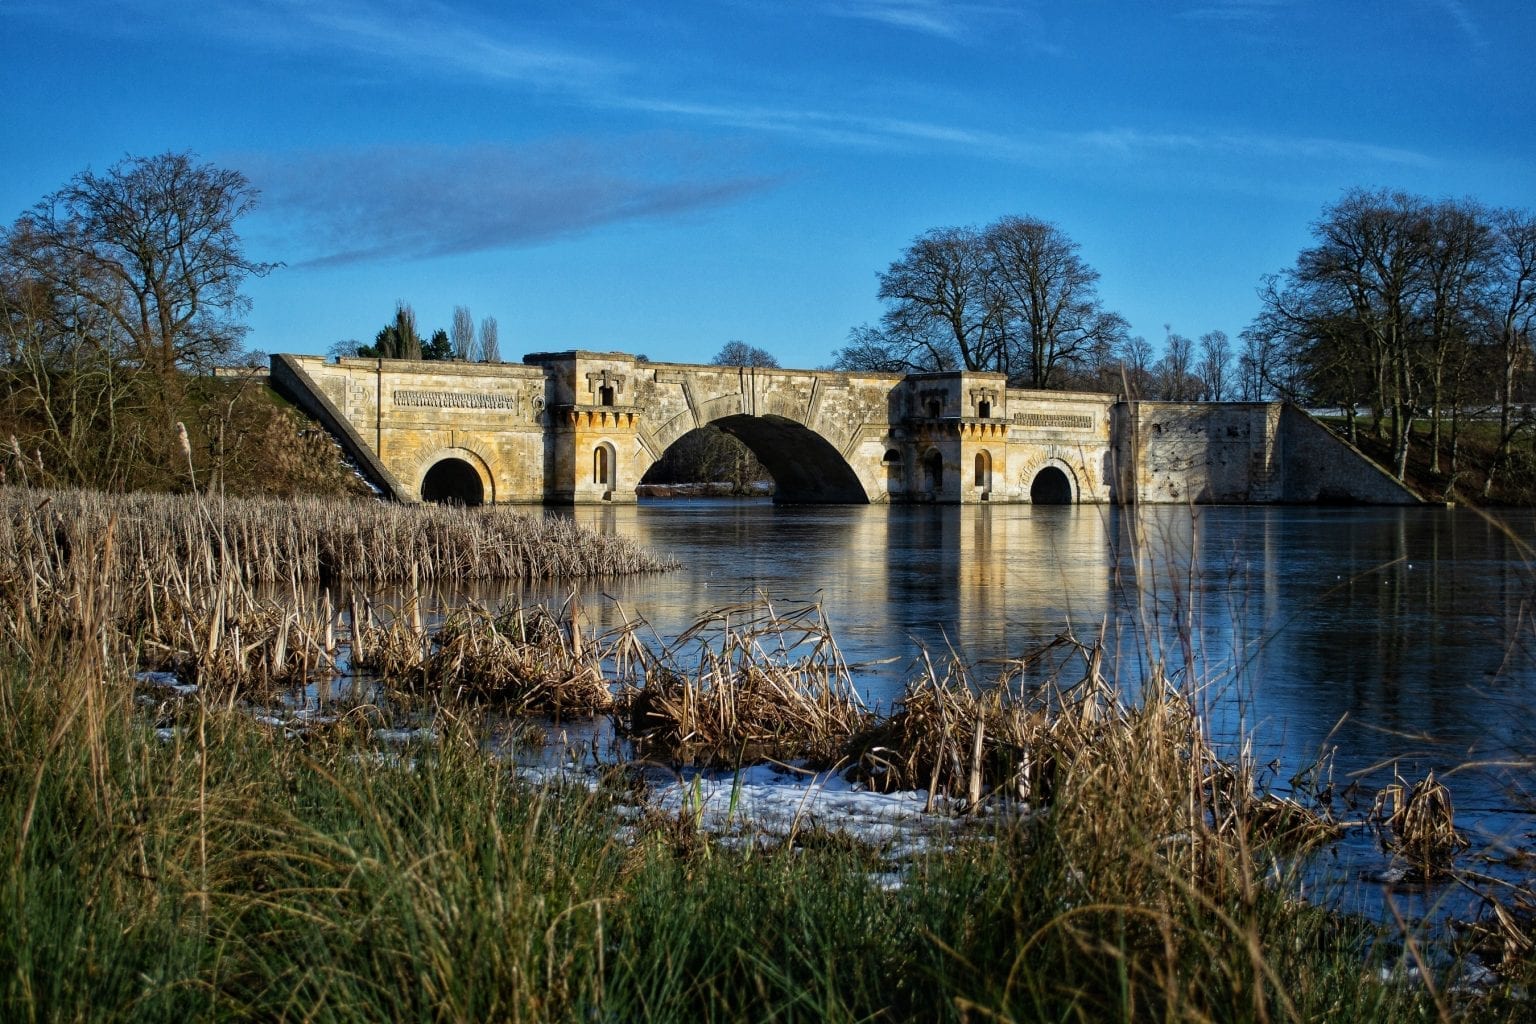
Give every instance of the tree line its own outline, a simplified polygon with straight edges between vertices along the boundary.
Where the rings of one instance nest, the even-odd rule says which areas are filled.
[[[1096,290],[1100,275],[1081,257],[1078,244],[1056,225],[1033,217],[1006,216],[985,227],[941,227],[922,233],[879,276],[878,297],[886,308],[878,324],[854,327],[845,346],[835,352],[832,368],[896,373],[967,370],[1005,373],[1011,387],[1096,390],[1172,400],[1222,400],[1234,397],[1241,383],[1227,334],[1210,331],[1196,342],[1167,328],[1162,357],[1144,337],[1130,334],[1125,317],[1104,308]]]
[[[1482,491],[1486,497],[1508,462],[1515,439],[1532,428],[1532,328],[1536,315],[1536,215],[1526,210],[1489,208],[1471,199],[1433,200],[1400,192],[1354,189],[1326,208],[1312,227],[1312,242],[1290,267],[1265,279],[1261,290],[1262,312],[1245,334],[1246,351],[1272,393],[1307,404],[1341,407],[1352,441],[1360,436],[1359,411],[1364,411],[1370,433],[1387,441],[1396,475],[1405,476],[1416,419],[1427,419],[1429,471],[1456,476],[1459,434],[1466,417],[1497,417],[1498,427]],[[1447,449],[1450,466],[1441,466],[1441,449]]]
[[[376,333],[374,343],[366,345],[353,340],[341,341],[332,346],[330,354],[335,356],[416,360],[450,360],[494,363],[501,362],[498,321],[490,315],[482,319],[477,333],[473,317],[467,306],[454,306],[451,331],[438,328],[425,340],[418,331],[415,311],[409,303],[397,302],[394,318]]]

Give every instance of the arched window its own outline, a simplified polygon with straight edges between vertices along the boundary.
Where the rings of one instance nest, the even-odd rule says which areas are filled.
[[[931,493],[936,495],[942,492],[943,486],[943,457],[939,451],[933,450],[926,455],[923,461],[927,490]]]
[[[610,385],[603,385],[599,387],[599,404],[605,406],[613,406],[615,403],[615,388]]]
[[[989,489],[991,469],[991,458],[989,452],[983,451],[977,453],[975,457],[975,469],[974,484],[976,488],[984,491]]]
[[[605,496],[612,491],[615,481],[614,455],[611,446],[606,444],[601,444],[595,448],[594,455],[593,482],[604,490]]]
[[[942,413],[942,407],[941,402],[937,399],[927,399],[925,406],[925,415],[930,418],[939,418]]]
[[[978,402],[978,416],[981,418],[991,418],[991,401],[983,399]]]

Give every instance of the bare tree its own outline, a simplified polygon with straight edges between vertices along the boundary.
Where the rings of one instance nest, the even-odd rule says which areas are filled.
[[[1522,210],[1501,210],[1494,216],[1493,257],[1490,266],[1490,285],[1487,302],[1489,327],[1498,353],[1500,414],[1499,437],[1483,490],[1485,497],[1491,494],[1495,476],[1507,460],[1512,441],[1525,421],[1514,416],[1517,377],[1522,368],[1529,370],[1532,358],[1533,329],[1536,325],[1536,214]]]
[[[738,340],[733,340],[726,343],[710,362],[714,365],[771,368],[778,368],[779,362],[770,352]]]
[[[469,360],[475,348],[475,331],[473,318],[467,306],[455,305],[453,312],[451,331],[452,352],[454,360]]]
[[[494,316],[487,316],[481,320],[479,336],[479,361],[487,363],[499,363],[501,359],[499,344],[498,322]]]
[[[1219,329],[1203,334],[1200,340],[1200,358],[1196,370],[1201,382],[1203,400],[1208,401],[1225,401],[1230,383],[1231,348],[1228,336]]]
[[[1159,397],[1169,401],[1189,401],[1196,397],[1199,381],[1191,372],[1193,363],[1193,343],[1191,339],[1167,330],[1164,354],[1153,369],[1155,387]]]
[[[1078,256],[1078,245],[1053,224],[1033,218],[1008,215],[986,228],[981,237],[988,261],[986,281],[993,294],[1005,340],[997,368],[1009,374],[1010,381],[1042,389],[1057,385],[1064,367],[1085,362],[1096,343],[1114,344],[1124,335],[1127,326],[1122,316],[1102,310],[1095,291],[1099,275]]]
[[[1127,336],[1119,346],[1118,357],[1123,388],[1127,397],[1132,398],[1150,397],[1152,382],[1153,349],[1151,345],[1142,335]]]
[[[195,162],[188,153],[167,153],[155,156],[126,158],[101,175],[86,170],[24,214],[3,238],[3,258],[7,267],[50,288],[62,303],[75,307],[78,321],[86,308],[97,310],[106,320],[94,343],[122,347],[139,365],[166,375],[179,366],[205,367],[238,352],[245,329],[240,319],[249,305],[238,289],[247,276],[264,276],[278,265],[248,259],[235,232],[236,222],[254,206],[258,194],[241,173]]]
[[[986,250],[975,228],[937,228],[922,234],[880,277],[878,297],[888,305],[882,320],[883,333],[907,361],[927,369],[993,369],[1001,336],[1000,309],[988,287]]]

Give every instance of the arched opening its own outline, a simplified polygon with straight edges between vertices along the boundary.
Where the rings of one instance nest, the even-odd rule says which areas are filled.
[[[990,452],[982,451],[976,454],[974,469],[974,487],[984,495],[990,491],[991,463]]]
[[[1033,504],[1071,504],[1073,500],[1073,492],[1071,482],[1066,473],[1056,466],[1046,466],[1035,476],[1030,488],[1030,499]]]
[[[458,458],[446,458],[433,465],[426,473],[421,483],[421,500],[427,502],[475,507],[484,503],[484,488],[480,475],[470,463]]]
[[[603,492],[604,498],[610,498],[616,486],[616,455],[611,445],[605,443],[597,445],[593,454],[593,481]]]
[[[990,418],[992,414],[990,401],[983,399],[978,402],[978,417],[983,418]]]
[[[662,484],[658,467],[673,460],[673,449],[693,442],[695,435],[723,434],[741,444],[736,450],[752,455],[750,466],[755,466],[772,481],[772,494],[776,502],[794,504],[868,504],[869,496],[859,478],[840,451],[825,438],[797,421],[777,416],[732,415],[714,421],[705,428],[685,434],[676,441],[644,477],[642,484]]]
[[[937,450],[930,450],[923,460],[924,478],[927,492],[934,495],[941,494],[943,487],[943,461],[942,454]]]
[[[599,396],[599,404],[603,406],[613,406],[615,403],[615,388],[610,385],[603,385],[598,388]]]
[[[925,417],[937,419],[941,417],[942,411],[942,405],[939,399],[930,398],[925,403]]]
[[[886,475],[886,487],[887,493],[900,493],[904,490],[903,471],[903,461],[900,451],[896,449],[888,449],[882,460]]]

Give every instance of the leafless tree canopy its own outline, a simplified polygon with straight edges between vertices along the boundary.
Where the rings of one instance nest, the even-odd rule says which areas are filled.
[[[835,359],[837,367],[892,372],[964,369],[1004,372],[1016,386],[1066,387],[1096,376],[1100,365],[1126,334],[1124,319],[1101,308],[1096,292],[1098,274],[1078,256],[1078,246],[1055,225],[1034,218],[1008,216],[981,230],[969,227],[933,229],[916,238],[903,255],[881,274],[878,296],[887,306],[879,327],[857,327]]]
[[[473,318],[468,307],[461,305],[454,306],[451,330],[451,337],[453,357],[458,360],[469,360],[475,350],[475,331]]]
[[[483,318],[480,325],[478,361],[489,363],[496,363],[501,361],[498,323],[495,317],[489,316]]]
[[[733,340],[726,343],[711,361],[712,365],[775,368],[779,366],[778,360],[769,352],[739,340]]]
[[[241,318],[249,303],[238,291],[246,276],[268,274],[277,265],[254,261],[245,256],[234,226],[254,205],[257,194],[241,173],[195,162],[189,153],[127,158],[100,175],[86,170],[22,215],[2,239],[6,277],[49,294],[55,321],[75,327],[90,325],[91,341],[147,369],[165,373],[179,366],[203,367],[226,360],[237,351],[245,330]]]

